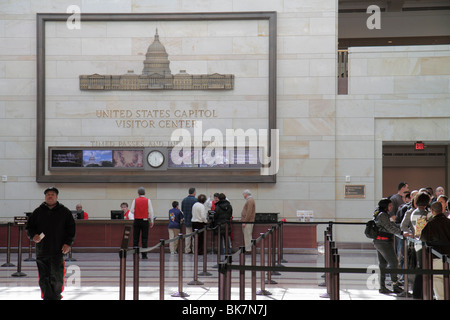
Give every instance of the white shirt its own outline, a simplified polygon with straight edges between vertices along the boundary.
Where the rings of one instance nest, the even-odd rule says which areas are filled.
[[[207,217],[207,210],[204,204],[200,203],[201,202],[197,202],[193,205],[192,210],[192,222],[199,222],[206,223],[208,222]]]

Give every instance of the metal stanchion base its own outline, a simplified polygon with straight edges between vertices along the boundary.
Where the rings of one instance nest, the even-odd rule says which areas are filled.
[[[256,295],[272,295],[272,293],[266,290],[260,290],[256,292]]]
[[[326,285],[326,283],[324,282],[320,283],[319,282],[318,286],[323,287],[327,286]]]
[[[208,272],[202,272],[198,273],[198,276],[212,276],[212,274]]]
[[[281,273],[277,271],[271,271],[271,275],[281,275]]]
[[[184,292],[178,292],[174,293],[170,296],[175,297],[189,297],[189,294],[188,294]]]
[[[320,297],[321,298],[330,298],[330,295],[327,293],[323,293],[325,294],[321,294]]]
[[[15,265],[11,263],[6,263],[1,266],[2,267],[14,267]]]
[[[270,280],[270,282],[267,280],[265,280],[265,284],[277,284],[279,283],[273,280]]]
[[[27,276],[25,273],[21,272],[16,272],[11,275],[13,277],[23,277]]]
[[[203,285],[204,283],[200,281],[196,280],[194,280],[190,282],[189,281],[188,285]]]
[[[30,257],[31,258],[24,259],[24,261],[30,262],[37,261],[35,259]]]

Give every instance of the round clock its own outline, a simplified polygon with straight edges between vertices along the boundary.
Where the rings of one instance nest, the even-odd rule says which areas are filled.
[[[164,162],[164,156],[162,152],[157,150],[154,150],[148,153],[147,159],[148,163],[151,167],[156,168],[160,167]]]

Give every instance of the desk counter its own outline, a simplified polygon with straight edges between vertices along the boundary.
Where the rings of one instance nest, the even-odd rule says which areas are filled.
[[[74,249],[79,248],[120,248],[124,227],[127,224],[133,225],[133,220],[90,219],[88,220],[76,220],[77,228],[76,238],[73,245]],[[285,248],[317,248],[316,225],[312,224],[293,225],[285,224],[283,242]],[[154,226],[149,232],[149,247],[158,243],[160,239],[168,239],[168,219],[156,219]],[[238,247],[243,245],[242,229],[240,224],[233,224],[233,247]],[[255,224],[253,232],[253,238],[257,238],[260,233],[264,233],[272,226],[269,224]],[[5,224],[0,225],[0,248],[5,248],[7,245],[7,228]],[[12,225],[11,230],[11,247],[16,248],[18,244],[18,227]],[[30,244],[25,231],[23,230],[22,241],[23,246],[26,247]],[[211,232],[209,232],[208,239],[208,247],[210,247],[210,238]],[[133,239],[131,234],[129,245],[131,248]],[[183,227],[182,232],[185,232]]]

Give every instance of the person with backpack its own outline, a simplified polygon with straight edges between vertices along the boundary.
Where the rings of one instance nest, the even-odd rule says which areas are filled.
[[[373,244],[377,252],[380,271],[380,285],[379,292],[383,294],[395,293],[399,294],[403,292],[403,290],[398,282],[398,275],[394,273],[391,273],[391,277],[393,290],[392,291],[387,288],[385,283],[386,275],[384,269],[388,268],[388,266],[393,269],[398,268],[398,261],[394,247],[394,240],[395,234],[399,235],[403,235],[403,233],[399,227],[390,219],[390,213],[393,205],[391,199],[383,198],[378,202],[378,206],[374,213],[374,220],[378,229],[378,235],[373,240]]]

